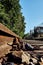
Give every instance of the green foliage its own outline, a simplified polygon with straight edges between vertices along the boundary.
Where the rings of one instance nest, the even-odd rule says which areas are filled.
[[[30,37],[29,33],[25,34],[24,34],[23,38],[25,39],[29,39],[29,35]]]
[[[20,0],[0,0],[0,22],[7,26],[7,27],[20,36],[23,37],[25,29],[24,17],[21,12],[21,7],[19,1]]]

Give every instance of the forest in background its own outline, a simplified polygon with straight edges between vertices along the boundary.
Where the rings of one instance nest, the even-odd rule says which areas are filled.
[[[17,34],[22,37],[24,36],[25,28],[25,24],[24,19],[25,19],[21,11],[22,8],[19,2],[21,1],[19,0],[0,0],[0,23],[4,24],[6,26],[11,30]]]

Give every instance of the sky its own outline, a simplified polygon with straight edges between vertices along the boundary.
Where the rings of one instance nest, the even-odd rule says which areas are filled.
[[[43,0],[20,0],[20,4],[22,8],[21,10],[23,14],[23,15],[25,18],[26,25],[25,32],[26,33],[27,33],[31,30],[34,29],[35,26],[39,26],[42,22],[43,24]]]

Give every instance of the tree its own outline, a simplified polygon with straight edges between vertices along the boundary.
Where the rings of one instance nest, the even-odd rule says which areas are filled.
[[[7,27],[20,36],[23,37],[25,29],[25,27],[24,16],[22,15],[20,3],[18,2],[21,0],[0,0],[0,22],[7,26]]]
[[[30,35],[31,34],[27,33],[25,34],[24,34],[23,38],[28,40],[30,36]]]

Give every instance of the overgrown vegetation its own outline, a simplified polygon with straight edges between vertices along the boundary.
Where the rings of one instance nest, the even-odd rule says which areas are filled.
[[[11,30],[17,34],[22,37],[24,36],[25,28],[24,16],[22,15],[20,3],[18,2],[21,0],[0,0],[0,23],[4,24],[6,26]]]

